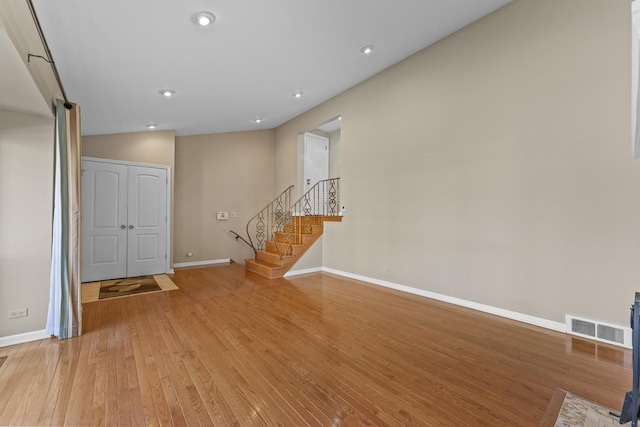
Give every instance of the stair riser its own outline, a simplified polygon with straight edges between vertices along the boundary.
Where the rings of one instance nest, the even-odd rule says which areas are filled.
[[[267,252],[278,253],[278,252],[284,255],[291,255],[293,252],[293,246],[286,247],[288,246],[282,243],[277,243],[273,241],[270,240],[266,242],[266,250]],[[289,253],[284,253],[288,251],[287,250],[287,248]]]
[[[305,236],[301,236],[289,235],[285,233],[276,232],[275,234],[274,232],[275,241],[279,243],[287,243],[293,245],[299,245],[303,243],[303,237]]]
[[[281,262],[280,256],[277,253],[265,251],[258,251],[257,253],[257,257],[255,257],[259,260],[265,261],[274,264],[280,264]]]
[[[309,238],[313,236],[316,237],[323,234],[323,225],[312,225],[309,233],[303,234],[295,234],[280,232],[275,232],[274,234],[276,242],[285,242],[285,238],[290,239],[292,245],[295,244],[305,244],[305,242],[309,240]]]
[[[280,253],[284,256],[292,256],[297,257],[302,255],[306,251],[302,245],[291,245],[289,246],[282,242],[278,242],[277,244],[279,248]],[[266,251],[273,253],[278,253],[278,249],[276,247],[276,242],[270,240],[266,242]]]
[[[250,271],[260,275],[264,277],[271,278],[277,278],[282,277],[285,273],[283,268],[274,269],[267,267],[252,262],[250,262],[254,260],[245,260],[245,268]]]
[[[307,215],[303,216],[292,216],[291,219],[291,223],[313,223],[317,224],[321,223],[323,218],[322,216],[310,215]]]
[[[283,227],[283,232],[285,233],[298,234],[309,234],[313,231],[311,229],[314,224],[292,225],[294,224],[285,224]]]

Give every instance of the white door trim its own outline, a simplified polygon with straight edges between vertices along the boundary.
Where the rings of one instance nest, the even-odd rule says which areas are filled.
[[[171,259],[171,211],[170,207],[171,207],[172,194],[171,179],[172,175],[170,166],[135,162],[106,159],[82,156],[81,161],[87,160],[88,161],[116,164],[128,166],[138,166],[161,169],[165,169],[167,172],[167,203],[166,210],[167,214],[166,231],[167,235],[166,244],[166,252],[165,273],[170,274],[172,271],[170,263]]]

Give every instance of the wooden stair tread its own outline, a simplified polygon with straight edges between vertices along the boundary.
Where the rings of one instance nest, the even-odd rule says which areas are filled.
[[[261,261],[267,263],[275,264],[279,266],[282,264],[280,256],[276,251],[262,250],[258,250],[256,253],[256,260]],[[283,255],[282,260],[293,257],[293,255]]]
[[[263,260],[255,259],[246,259],[245,262],[245,268],[249,271],[264,277],[270,278],[271,279],[283,277],[286,272],[282,266],[268,262]]]
[[[332,222],[341,222],[343,217],[341,216],[325,216],[321,219],[325,222],[327,221]]]
[[[260,275],[269,278],[281,278],[315,242],[323,233],[323,224],[325,221],[342,222],[342,216],[294,216],[291,223],[283,224],[283,231],[274,232],[274,240],[266,240],[265,250],[257,250],[255,259],[249,259],[245,260],[246,269]],[[278,248],[282,249],[282,252],[288,251],[288,254],[282,256],[281,263]],[[303,220],[311,220],[312,223],[301,224]],[[290,239],[290,246],[283,242]],[[309,232],[303,233],[303,228]]]
[[[280,265],[268,262],[263,260],[257,259],[248,259],[244,261],[252,263],[257,264],[264,267],[274,269],[280,269],[284,268]]]
[[[264,250],[258,250],[257,252],[266,254],[279,256],[279,255],[276,251]],[[294,255],[283,255],[283,257],[291,257]],[[292,247],[295,246],[302,246],[300,245],[291,245]]]

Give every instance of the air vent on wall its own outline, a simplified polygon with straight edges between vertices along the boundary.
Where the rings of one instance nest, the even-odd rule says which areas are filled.
[[[631,328],[627,328],[615,325],[607,324],[602,322],[566,315],[566,323],[567,333],[584,337],[628,348],[631,348]]]

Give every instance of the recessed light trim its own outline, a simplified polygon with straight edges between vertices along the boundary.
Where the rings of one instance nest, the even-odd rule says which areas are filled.
[[[360,50],[361,53],[367,55],[371,54],[375,47],[374,45],[367,45],[363,47]]]
[[[303,93],[304,92],[298,91],[293,94],[293,97],[297,99],[302,97]]]
[[[264,120],[262,118],[258,117],[259,118],[255,118],[253,121],[256,123],[260,123]]]
[[[206,11],[201,11],[193,14],[191,18],[192,22],[196,25],[206,27],[213,23],[217,19],[213,13]]]
[[[156,124],[148,124],[147,123],[146,128],[151,129],[155,129],[159,126]]]
[[[175,93],[175,91],[170,89],[164,89],[159,91],[160,94],[166,97],[170,97],[174,95]]]

